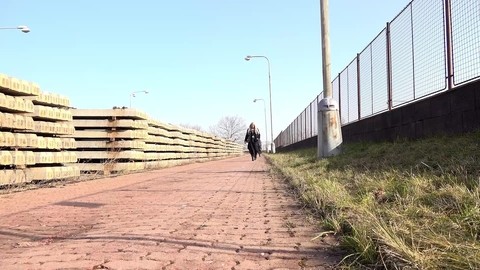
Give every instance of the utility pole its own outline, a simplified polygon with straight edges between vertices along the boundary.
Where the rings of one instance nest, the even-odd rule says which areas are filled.
[[[333,96],[331,84],[331,73],[330,68],[331,64],[330,59],[330,45],[329,28],[328,5],[328,0],[320,0],[321,27],[321,32],[322,54],[322,64],[323,82],[323,86],[324,98],[332,98]]]
[[[322,63],[323,85],[324,98],[319,102],[317,107],[318,109],[317,116],[318,120],[317,135],[317,159],[323,158],[339,154],[342,141],[341,124],[340,119],[338,102],[333,99],[333,94],[331,85],[330,60],[330,44],[329,31],[328,8],[328,0],[320,0],[321,28],[322,56]]]

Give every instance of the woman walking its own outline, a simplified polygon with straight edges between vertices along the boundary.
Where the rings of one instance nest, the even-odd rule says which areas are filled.
[[[249,144],[247,146],[253,162],[255,159],[256,161],[257,153],[259,157],[261,153],[260,146],[260,133],[258,128],[256,128],[255,124],[252,122],[247,130],[244,142]]]

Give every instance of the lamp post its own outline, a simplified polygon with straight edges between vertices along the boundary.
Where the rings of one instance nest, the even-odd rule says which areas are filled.
[[[267,135],[267,118],[266,109],[265,100],[263,99],[254,99],[253,102],[255,103],[260,100],[263,101],[264,107],[265,124],[265,137],[266,139],[265,144],[265,149],[268,153],[267,138],[268,138]]]
[[[24,33],[29,33],[30,31],[30,29],[26,26],[19,26],[15,27],[0,27],[0,30],[14,29],[22,31]]]
[[[273,138],[273,132],[272,107],[272,103],[271,84],[271,80],[270,63],[269,59],[265,56],[260,56],[262,55],[255,56],[247,55],[245,58],[246,61],[250,61],[253,58],[263,58],[267,60],[268,68],[268,77],[269,87],[270,107],[270,126],[271,132],[270,130],[271,140],[271,152],[274,153],[275,153],[275,146]]]
[[[132,98],[135,97],[137,96],[134,94],[139,93],[143,93],[147,94],[150,92],[146,91],[135,91],[131,93],[130,96],[130,108],[132,108]]]

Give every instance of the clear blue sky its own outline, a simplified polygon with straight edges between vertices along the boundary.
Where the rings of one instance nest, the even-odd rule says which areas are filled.
[[[274,138],[289,125],[322,90],[322,84],[319,0],[288,1],[284,0],[138,0],[134,1],[122,0],[0,0],[0,27],[27,25],[32,31],[27,34],[12,30],[0,30],[0,73],[38,83],[43,91],[61,94],[70,98],[72,106],[79,108],[111,108],[115,106],[129,106],[131,91],[148,90],[148,95],[139,94],[132,102],[133,107],[141,110],[160,121],[175,124],[199,125],[206,130],[224,116],[240,116],[248,123],[254,121],[260,129],[265,129],[263,102],[252,103],[254,98],[263,98],[269,114],[268,77],[267,64],[264,59],[243,60],[246,55],[266,55],[271,63]],[[330,19],[332,79],[386,26],[410,1],[404,0],[330,0]],[[269,132],[271,119],[267,115]]]

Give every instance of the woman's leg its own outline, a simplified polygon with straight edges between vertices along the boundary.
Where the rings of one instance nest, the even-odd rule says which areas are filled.
[[[252,142],[249,142],[248,145],[248,149],[250,154],[252,158],[252,162],[253,161],[255,156],[254,147]]]

